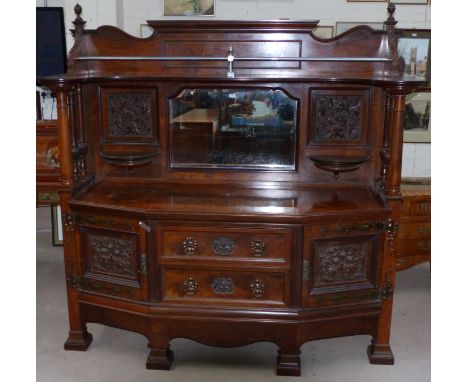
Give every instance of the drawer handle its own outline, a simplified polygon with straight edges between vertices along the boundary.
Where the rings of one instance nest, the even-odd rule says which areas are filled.
[[[228,237],[217,237],[213,242],[211,246],[211,247],[213,251],[216,255],[224,256],[228,256],[233,254],[235,246],[235,244],[234,240]]]
[[[250,250],[253,256],[256,257],[260,257],[264,256],[265,252],[265,242],[262,240],[255,239],[251,241],[250,246]]]
[[[233,280],[230,278],[226,278],[220,277],[214,279],[212,285],[213,291],[218,294],[224,294],[233,293],[234,289],[235,286]]]
[[[423,234],[430,234],[431,230],[430,227],[420,226],[417,229],[418,233]]]
[[[196,254],[198,250],[198,241],[191,237],[187,237],[182,241],[183,254],[187,256],[191,256]]]
[[[150,232],[151,231],[151,227],[142,221],[139,221],[138,223],[141,228],[147,232]]]
[[[183,288],[185,294],[190,295],[194,295],[198,290],[198,282],[194,279],[191,277],[190,277],[185,280],[184,279]]]
[[[253,295],[255,298],[259,298],[263,296],[265,291],[265,285],[263,281],[256,279],[252,281],[250,285],[251,291]]]

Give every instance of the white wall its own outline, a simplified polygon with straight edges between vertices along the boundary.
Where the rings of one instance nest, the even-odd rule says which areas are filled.
[[[202,19],[228,19],[249,20],[287,18],[296,19],[320,19],[320,25],[335,26],[337,21],[361,22],[381,22],[387,18],[386,3],[377,3],[367,2],[359,3],[342,0],[216,0],[216,15],[212,17],[198,17]],[[87,21],[86,28],[92,29],[105,24],[118,26],[133,35],[140,36],[140,25],[151,19],[184,19],[184,17],[169,17],[163,16],[163,0],[51,0],[47,0],[47,6],[63,6],[67,33],[67,48],[71,48],[73,40],[68,30],[74,26],[70,23],[75,17],[73,9],[77,1],[83,8],[82,18]],[[430,176],[431,169],[430,162],[431,153],[430,144],[413,144],[404,144],[402,175],[406,177],[425,177]],[[399,22],[397,27],[406,28],[431,28],[431,5],[397,5],[395,17]],[[44,0],[36,0],[36,6],[44,6]]]

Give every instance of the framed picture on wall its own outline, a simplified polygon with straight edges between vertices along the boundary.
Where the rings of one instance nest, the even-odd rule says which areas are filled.
[[[399,4],[418,5],[427,5],[429,2],[429,0],[392,0],[393,3],[397,5]]]
[[[52,240],[53,246],[63,246],[63,235],[62,230],[61,211],[61,207],[57,205],[58,206],[55,205],[51,207],[52,229]]]
[[[215,16],[215,0],[164,0],[163,3],[164,10],[163,15],[166,16]]]
[[[424,77],[427,81],[430,87],[431,71],[431,29],[403,29],[403,34],[398,41],[398,54],[405,59],[405,72],[410,75]]]
[[[372,28],[378,30],[383,30],[384,25],[383,22],[338,22],[337,21],[335,31],[336,29],[336,35],[338,35],[347,31],[357,26],[364,25],[370,26]]]
[[[404,138],[404,142],[411,143],[431,143],[431,120],[430,116],[431,108],[431,95],[430,91],[424,91],[411,94],[406,97],[405,116]]]
[[[334,34],[334,26],[319,26],[313,29],[313,33],[316,37],[324,39],[332,38]]]
[[[143,38],[147,38],[151,36],[153,34],[154,30],[150,25],[146,24],[140,24],[140,37]]]

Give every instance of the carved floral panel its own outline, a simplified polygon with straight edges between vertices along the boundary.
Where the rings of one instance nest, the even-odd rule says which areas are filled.
[[[363,104],[364,100],[363,96],[355,95],[317,95],[315,109],[315,137],[319,140],[346,141],[358,141],[361,137]]]
[[[321,141],[358,142],[361,140],[363,133],[362,118],[366,108],[364,96],[360,95],[344,95],[316,94],[315,99],[315,109],[313,118],[314,122],[313,136],[315,140]]]
[[[132,258],[134,257],[134,242],[129,239],[116,238],[112,237],[90,235],[89,238],[93,254],[92,258],[91,271],[95,271],[99,272],[108,273],[124,276],[134,276],[135,274]]]
[[[369,253],[369,248],[368,243],[348,243],[346,244],[338,244],[322,245],[318,246],[316,254],[316,262],[317,268],[316,277],[318,277],[317,284],[325,284],[365,280],[367,273],[367,261]]]
[[[152,135],[152,117],[151,113],[152,97],[151,93],[115,93],[107,95],[107,102],[109,130],[110,136],[123,136],[146,137]]]

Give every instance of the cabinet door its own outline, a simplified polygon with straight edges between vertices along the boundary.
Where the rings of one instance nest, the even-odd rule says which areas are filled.
[[[368,300],[374,300],[379,298],[379,292],[376,282],[383,253],[383,237],[382,230],[383,224],[379,222],[369,222],[355,221],[343,223],[309,226],[305,228],[304,235],[303,287],[302,298],[304,307],[310,307],[324,305],[344,304]]]
[[[78,287],[83,290],[133,299],[144,300],[148,299],[148,293],[146,243],[146,235],[144,229],[140,227],[137,220],[91,215],[78,214],[74,217],[76,221],[77,247],[80,258],[80,263]]]

